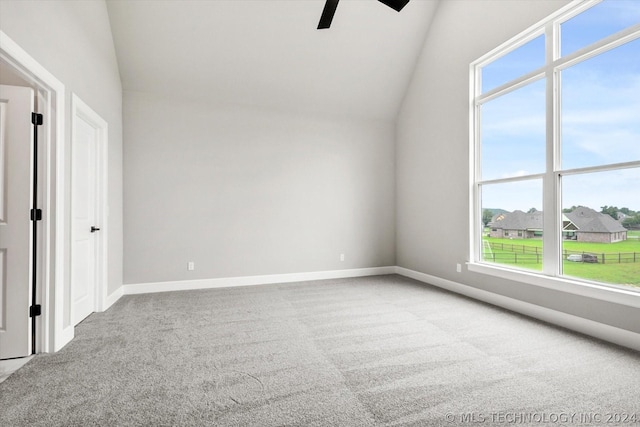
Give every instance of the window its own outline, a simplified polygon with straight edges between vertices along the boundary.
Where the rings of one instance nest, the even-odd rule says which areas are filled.
[[[494,274],[509,271],[575,283],[589,283],[640,292],[640,2],[623,0],[581,0],[573,2],[545,20],[471,64],[472,82],[472,212],[471,265]]]

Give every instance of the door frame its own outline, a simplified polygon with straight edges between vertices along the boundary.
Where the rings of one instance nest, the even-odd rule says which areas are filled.
[[[101,229],[95,236],[96,251],[95,256],[95,274],[94,305],[95,311],[102,311],[106,310],[107,294],[107,285],[108,227],[106,227],[108,215],[107,197],[108,193],[108,123],[103,119],[74,93],[71,93],[71,160],[76,146],[75,122],[79,119],[90,125],[96,132],[97,139],[96,144],[96,199],[95,203],[96,223]],[[74,315],[73,300],[73,290],[70,286],[70,318],[73,324]],[[71,194],[71,213],[73,213],[74,202],[72,189]],[[74,183],[73,166],[71,172],[71,187]],[[71,215],[71,223],[70,232],[73,233],[73,215]],[[71,254],[70,265],[74,265],[73,254]],[[73,245],[73,235],[70,240]]]
[[[69,293],[65,286],[65,277],[67,273],[68,255],[65,251],[66,233],[66,218],[65,203],[67,196],[65,173],[65,86],[0,29],[0,60],[14,71],[34,88],[44,105],[39,108],[44,117],[44,122],[40,129],[39,135],[44,173],[40,177],[43,215],[42,220],[42,232],[38,234],[42,257],[39,267],[38,300],[42,307],[42,314],[36,319],[36,352],[56,352],[70,341],[74,335],[74,327],[69,325],[69,310],[65,300]]]

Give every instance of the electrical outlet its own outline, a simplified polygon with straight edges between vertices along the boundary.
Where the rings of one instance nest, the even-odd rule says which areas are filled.
[[[342,263],[345,259],[345,254],[340,254],[340,260]]]
[[[193,261],[189,261],[191,262],[188,262],[188,266],[187,267],[189,271],[191,271],[195,270],[195,263]]]
[[[459,274],[462,270],[462,267],[460,263],[457,263],[456,266],[456,270]]]

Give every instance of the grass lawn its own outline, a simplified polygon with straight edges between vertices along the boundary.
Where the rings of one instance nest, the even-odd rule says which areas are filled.
[[[640,287],[640,263],[593,264],[564,261],[563,266],[564,275],[609,283],[620,284]]]
[[[618,260],[613,254],[624,253],[636,253],[636,258],[639,262],[588,263],[563,261],[563,271],[565,275],[580,278],[615,284],[620,284],[640,287],[640,239],[635,239],[635,235],[640,237],[640,231],[632,231],[628,233],[631,238],[623,242],[611,243],[595,243],[568,241],[563,241],[563,250],[575,252],[584,252],[597,254],[600,261],[603,253],[605,259]],[[541,259],[542,247],[542,241],[537,239],[502,239],[485,237],[483,241],[493,243],[493,248],[491,252],[495,258],[496,263],[516,266],[520,268],[541,271],[542,267]],[[485,248],[485,260],[492,260],[487,255],[488,250]],[[503,245],[501,250],[499,244]]]

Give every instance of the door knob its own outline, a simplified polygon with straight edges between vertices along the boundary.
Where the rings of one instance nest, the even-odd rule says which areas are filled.
[[[93,226],[92,226],[90,231],[92,232],[90,233],[93,233],[100,230],[100,228]]]

